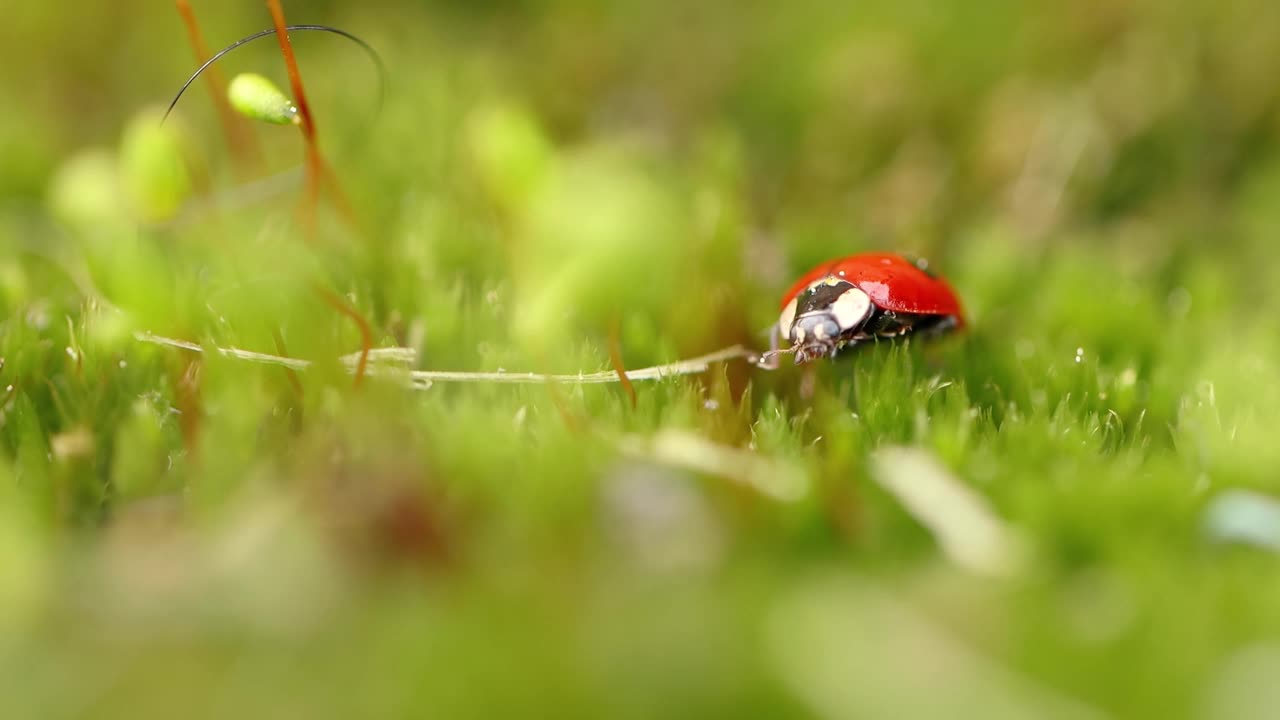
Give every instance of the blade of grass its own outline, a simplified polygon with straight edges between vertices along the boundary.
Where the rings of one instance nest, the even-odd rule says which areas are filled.
[[[425,389],[435,382],[516,384],[542,384],[547,382],[577,384],[606,384],[620,382],[617,372],[613,370],[572,374],[549,374],[526,372],[482,372],[417,370],[407,371],[392,366],[414,361],[415,353],[410,348],[376,348],[368,352],[366,371],[370,375],[401,375],[413,382],[418,389]],[[753,361],[757,354],[740,345],[734,345],[711,353],[676,362],[627,371],[626,376],[633,381],[650,381],[706,372],[713,364],[735,360]],[[212,351],[224,356],[244,361],[281,366],[295,370],[305,370],[311,365],[311,361],[234,348],[213,347]],[[137,333],[134,338],[141,342],[203,353],[206,348],[194,342],[146,333]],[[363,350],[340,358],[351,373],[360,366]]]

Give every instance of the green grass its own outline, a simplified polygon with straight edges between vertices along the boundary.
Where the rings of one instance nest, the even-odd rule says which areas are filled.
[[[1270,717],[1280,660],[1280,560],[1272,548],[1227,539],[1213,517],[1226,492],[1246,490],[1255,510],[1280,492],[1280,313],[1278,100],[1271,58],[1280,15],[1270,2],[933,4],[801,2],[784,9],[746,3],[380,3],[371,8],[288,5],[291,22],[330,22],[372,41],[391,67],[386,105],[372,122],[374,73],[360,52],[333,38],[295,37],[327,152],[359,216],[354,230],[326,202],[315,240],[301,232],[298,187],[166,227],[148,223],[179,199],[231,192],[239,183],[203,87],[192,87],[166,137],[143,108],[165,102],[192,65],[179,23],[163,2],[21,11],[0,78],[0,691],[10,717],[527,717]],[[336,358],[359,348],[357,328],[319,299],[316,284],[342,295],[372,321],[379,346],[412,346],[422,369],[572,372],[608,369],[608,337],[616,330],[627,367],[645,367],[740,343],[762,347],[782,289],[815,262],[872,247],[924,254],[961,292],[970,331],[941,341],[869,347],[841,360],[767,373],[737,362],[696,377],[637,384],[635,406],[619,386],[442,385],[416,391],[377,377],[356,390]],[[1020,549],[1000,573],[981,573],[958,561],[879,479],[887,447],[913,447],[977,494]],[[305,373],[140,343],[137,331],[274,353],[312,360]],[[267,25],[262,7],[196,7],[215,46]],[[293,129],[260,126],[264,173],[294,167],[303,151]],[[229,59],[228,71],[284,75],[267,41]],[[1231,518],[1273,542],[1280,530],[1266,514]]]

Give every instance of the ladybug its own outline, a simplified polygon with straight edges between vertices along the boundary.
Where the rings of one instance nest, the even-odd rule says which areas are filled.
[[[941,332],[965,326],[963,314],[957,294],[945,280],[929,272],[926,263],[890,253],[862,253],[823,263],[802,276],[783,296],[779,320],[772,330],[773,350],[762,358],[762,364],[775,368],[778,354],[794,352],[796,363],[801,364],[823,356],[833,356],[844,348],[863,341],[894,338],[915,332]],[[788,350],[777,350],[779,337],[792,344]]]

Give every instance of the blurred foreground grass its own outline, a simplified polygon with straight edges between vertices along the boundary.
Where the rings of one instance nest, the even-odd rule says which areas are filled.
[[[295,131],[261,126],[258,166],[237,172],[200,85],[161,134],[154,113],[191,69],[190,52],[169,3],[133,1],[102,7],[11,7],[0,82],[0,674],[5,717],[354,716],[1273,717],[1280,661],[1280,352],[1277,235],[1280,231],[1279,89],[1272,69],[1280,6],[1265,2],[908,3],[556,2],[288,4],[291,22],[330,22],[372,41],[391,67],[386,104],[375,118],[375,74],[360,52],[332,37],[295,37],[328,153],[357,211],[353,229],[326,205],[316,242],[299,232],[297,181],[217,209],[248,178],[289,171],[302,155]],[[422,369],[576,371],[608,368],[607,338],[616,329],[628,368],[668,361],[740,342],[761,347],[781,289],[814,262],[872,247],[926,254],[962,293],[973,329],[944,343],[875,347],[815,369],[811,395],[796,369],[769,374],[732,364],[698,378],[639,385],[635,407],[617,386],[436,386],[421,392],[378,380],[355,392],[337,357],[359,348],[357,330],[316,295],[316,284],[343,295],[373,322],[379,345],[414,347]],[[895,489],[927,478],[970,487],[994,534],[951,541]],[[303,373],[137,343],[141,331],[311,359]],[[196,8],[217,47],[269,23],[258,2]],[[284,76],[270,41],[229,57],[226,69]],[[962,507],[934,508],[953,524]]]

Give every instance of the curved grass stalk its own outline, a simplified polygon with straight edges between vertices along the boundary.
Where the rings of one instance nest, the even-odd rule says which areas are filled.
[[[608,384],[621,382],[619,373],[615,370],[569,374],[552,374],[528,372],[487,372],[406,370],[404,366],[416,361],[416,353],[410,347],[374,348],[368,352],[366,371],[368,375],[402,377],[415,389],[428,389],[433,383],[557,384]],[[741,359],[754,362],[758,354],[740,345],[734,345],[714,352],[677,362],[626,371],[624,376],[631,381],[651,381],[706,372],[713,364]],[[193,342],[146,333],[136,333],[137,341],[200,353],[207,350],[237,360],[279,366],[298,371],[306,370],[311,365],[310,361],[230,347],[204,346]],[[363,353],[356,352],[339,358],[349,373],[356,373]]]

